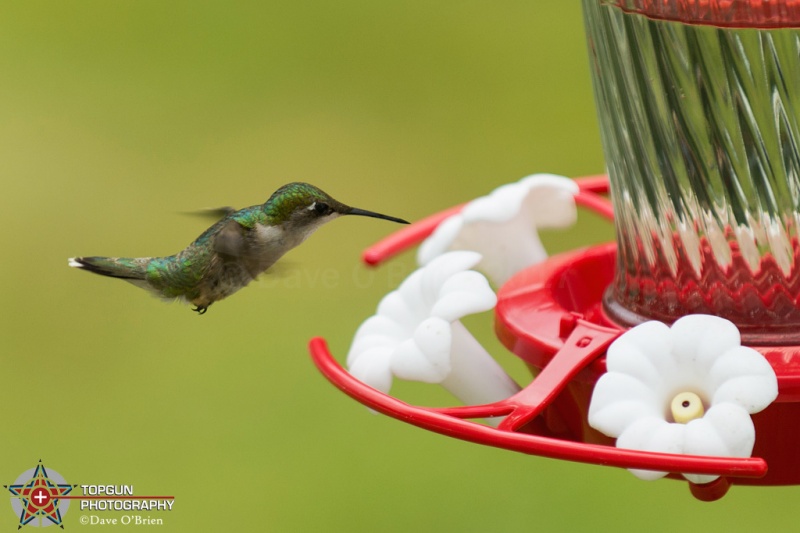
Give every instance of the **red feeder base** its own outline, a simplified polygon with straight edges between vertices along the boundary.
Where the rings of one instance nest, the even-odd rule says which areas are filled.
[[[589,427],[586,416],[595,382],[605,371],[605,349],[625,328],[612,322],[603,311],[602,298],[614,275],[616,247],[613,243],[561,254],[517,274],[499,290],[496,311],[496,331],[503,344],[526,362],[536,378],[516,395],[490,405],[443,408],[414,407],[376,390],[355,379],[332,357],[323,339],[313,338],[309,346],[314,363],[333,384],[366,406],[403,421],[433,431],[472,442],[534,455],[611,466],[681,473],[718,475],[724,477],[706,485],[691,485],[692,494],[700,500],[715,500],[724,495],[730,483],[761,485],[800,484],[800,467],[794,441],[794,423],[800,416],[800,346],[755,346],[768,360],[778,377],[779,393],[777,401],[753,417],[757,438],[753,458],[691,456],[617,449],[612,440]],[[379,263],[426,238],[446,215],[438,214],[403,229],[366,251],[363,258],[370,264]],[[610,203],[595,193],[607,192],[607,181],[602,177],[577,180],[582,191],[575,197],[578,204],[610,217]],[[497,428],[467,420],[505,416]],[[447,215],[457,212],[456,208],[446,211]]]
[[[496,330],[501,341],[528,364],[535,376],[550,366],[562,349],[566,329],[580,317],[593,324],[622,332],[603,312],[602,296],[614,276],[616,245],[608,244],[560,255],[515,276],[498,293]],[[754,455],[765,459],[771,468],[762,478],[742,478],[734,481],[738,484],[778,485],[800,483],[800,469],[793,420],[800,418],[800,346],[752,346],[766,357],[778,377],[779,395],[776,401],[765,410],[753,416],[756,432]],[[564,390],[544,412],[548,430],[566,438],[589,443],[609,443],[613,441],[587,425],[590,398],[596,381],[605,371],[605,357],[599,357],[576,374]]]

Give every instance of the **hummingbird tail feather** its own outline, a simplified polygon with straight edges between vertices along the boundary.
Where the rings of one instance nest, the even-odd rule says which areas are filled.
[[[152,276],[148,277],[148,268],[154,260],[160,260],[165,258],[154,258],[150,257],[132,258],[94,257],[81,257],[69,258],[68,262],[69,266],[105,276],[121,279],[147,291],[159,298],[169,301],[182,296],[182,294],[169,294],[164,291],[152,281]]]
[[[147,266],[151,258],[121,258],[99,257],[77,257],[73,258],[69,258],[69,266],[85,270],[100,275],[122,279],[142,288],[153,290],[149,285],[146,279]]]

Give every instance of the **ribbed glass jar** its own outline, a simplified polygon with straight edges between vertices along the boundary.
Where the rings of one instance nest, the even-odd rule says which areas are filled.
[[[708,313],[731,319],[749,336],[766,343],[800,339],[800,41],[800,2],[755,0],[583,0],[597,108],[615,210],[618,251],[616,276],[603,304],[612,320],[628,325],[652,318],[669,322],[688,313]]]

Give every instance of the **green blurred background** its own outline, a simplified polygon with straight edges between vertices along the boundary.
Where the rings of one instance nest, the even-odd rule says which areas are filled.
[[[0,476],[6,485],[41,459],[73,483],[133,484],[137,494],[175,494],[172,513],[140,513],[164,519],[163,531],[731,531],[783,527],[796,520],[797,488],[734,488],[722,501],[707,505],[693,500],[684,482],[641,482],[625,471],[536,458],[460,442],[370,413],[322,379],[308,357],[306,341],[322,334],[341,361],[357,326],[413,267],[413,253],[373,272],[359,265],[359,251],[397,228],[386,222],[353,217],[328,225],[288,257],[283,275],[267,277],[199,317],[184,306],[161,303],[128,284],[71,270],[65,260],[72,255],[168,255],[187,245],[208,223],[183,213],[201,208],[262,203],[276,187],[293,180],[310,181],[351,205],[415,220],[536,171],[582,176],[603,171],[579,2],[371,1],[219,2],[157,1],[5,2],[0,10],[0,181],[2,305],[0,311],[4,437],[0,446]],[[576,230],[544,236],[552,252],[613,238],[611,226],[583,213]],[[491,335],[491,314],[468,322],[516,378],[527,379],[523,366],[501,348]],[[454,402],[437,388],[399,383],[395,394],[422,405]],[[9,504],[0,509],[0,531],[17,529]],[[77,503],[64,520],[69,531],[81,528]]]

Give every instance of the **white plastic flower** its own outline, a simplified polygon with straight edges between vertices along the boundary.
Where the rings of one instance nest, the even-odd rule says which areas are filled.
[[[484,255],[480,267],[498,287],[520,270],[548,258],[538,236],[537,228],[560,228],[575,224],[577,212],[574,196],[578,191],[578,185],[570,178],[549,174],[534,174],[514,183],[501,186],[486,196],[478,198],[468,203],[461,212],[446,219],[436,229],[420,246],[417,257],[419,265],[424,265],[448,250],[474,250]]]
[[[671,328],[660,322],[647,322],[631,329],[612,343],[607,352],[607,371],[596,384],[589,409],[589,424],[609,436],[617,438],[616,447],[675,454],[750,457],[755,440],[755,431],[750,415],[766,408],[778,395],[777,379],[771,366],[759,352],[741,345],[739,332],[735,325],[723,318],[707,315],[689,315],[676,321]],[[642,470],[631,470],[638,478],[658,479],[667,473]],[[687,474],[683,476],[695,483],[708,483],[718,476]]]
[[[346,361],[353,376],[379,390],[388,393],[394,376],[404,379],[441,384],[466,404],[490,403],[513,395],[520,389],[514,382],[458,320],[463,316],[492,309],[496,303],[496,297],[483,274],[469,270],[481,260],[480,253],[460,251],[442,255],[411,274],[396,290],[386,295],[379,304],[377,312],[358,328]]]

